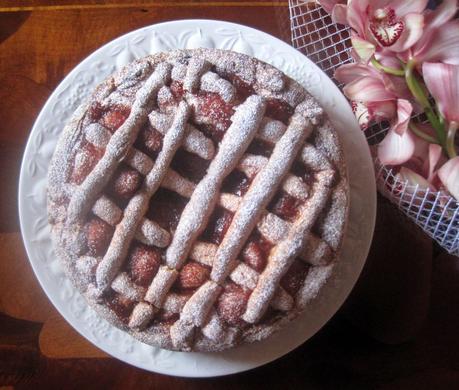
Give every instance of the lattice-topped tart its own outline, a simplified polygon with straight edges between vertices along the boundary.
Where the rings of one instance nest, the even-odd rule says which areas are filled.
[[[181,351],[215,351],[265,338],[298,315],[319,292],[332,271],[341,245],[348,209],[348,186],[342,150],[336,133],[317,102],[297,83],[275,68],[254,58],[233,52],[210,49],[196,49],[161,53],[135,61],[97,87],[90,99],[77,110],[58,143],[49,172],[49,216],[58,257],[63,260],[68,275],[79,290],[104,318],[148,344]]]

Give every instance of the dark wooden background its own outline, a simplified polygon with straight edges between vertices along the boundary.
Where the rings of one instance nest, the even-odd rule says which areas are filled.
[[[50,93],[72,68],[99,46],[131,30],[162,21],[189,18],[204,18],[228,20],[252,26],[289,41],[287,1],[109,1],[87,0],[62,1],[40,0],[0,1],[0,250],[0,388],[113,388],[221,389],[269,387],[326,389],[331,388],[459,388],[459,260],[440,251],[413,225],[400,216],[396,209],[383,199],[378,200],[378,218],[373,246],[366,266],[357,286],[344,306],[320,332],[302,346],[279,360],[246,373],[215,379],[189,379],[169,377],[140,370],[111,358],[85,340],[66,323],[49,302],[35,279],[22,243],[17,214],[17,186],[21,157],[33,122]]]

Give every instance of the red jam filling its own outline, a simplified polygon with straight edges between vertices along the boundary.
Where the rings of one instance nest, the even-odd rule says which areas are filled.
[[[222,242],[223,238],[227,231],[231,223],[232,217],[233,219],[233,214],[221,207],[217,207],[214,211],[205,230],[201,236],[201,239],[204,241],[213,243],[218,245]]]
[[[283,219],[293,222],[297,216],[301,202],[301,201],[295,198],[284,192],[279,192],[273,199],[268,207],[268,211],[269,210]]]

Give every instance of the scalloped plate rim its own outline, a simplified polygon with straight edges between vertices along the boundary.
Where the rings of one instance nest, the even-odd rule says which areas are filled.
[[[346,290],[335,303],[334,309],[327,314],[321,324],[311,328],[309,335],[276,353],[270,356],[260,356],[253,361],[234,363],[231,354],[235,351],[248,350],[260,349],[260,345],[266,344],[266,340],[262,342],[236,348],[233,350],[210,355],[212,359],[221,355],[230,354],[227,358],[223,357],[223,366],[216,369],[198,367],[198,361],[203,359],[209,354],[197,353],[186,353],[185,361],[189,360],[194,358],[194,369],[187,370],[163,367],[133,360],[125,354],[113,350],[111,346],[98,343],[93,340],[85,329],[75,324],[75,320],[70,317],[62,307],[59,298],[53,294],[43,273],[44,264],[39,264],[40,260],[35,259],[29,235],[26,228],[27,220],[27,214],[25,193],[26,189],[26,165],[31,154],[33,136],[40,130],[39,125],[43,122],[46,112],[58,95],[75,75],[88,64],[96,59],[97,54],[111,46],[118,44],[141,32],[160,34],[159,30],[166,30],[171,27],[178,28],[190,27],[195,28],[204,24],[212,28],[223,27],[245,30],[267,42],[271,46],[281,47],[285,52],[297,53],[294,56],[301,56],[307,66],[322,77],[323,81],[332,88],[333,96],[336,100],[335,104],[343,110],[342,115],[351,127],[358,128],[354,117],[347,101],[335,85],[317,66],[295,49],[279,39],[254,28],[230,22],[207,19],[185,19],[149,25],[127,33],[99,47],[72,69],[51,94],[37,117],[30,133],[21,164],[18,195],[19,216],[22,236],[28,257],[35,274],[42,288],[52,303],[69,324],[84,337],[108,354],[135,366],[154,372],[170,375],[188,377],[212,377],[232,374],[252,369],[268,363],[288,353],[302,344],[326,324],[331,317],[340,307],[351,291],[362,269],[369,251],[374,229],[376,212],[376,189],[372,162],[367,144],[363,134],[359,136],[355,133],[357,139],[353,141],[365,158],[367,166],[365,171],[368,188],[364,189],[358,188],[350,191],[364,191],[366,204],[366,236],[360,249],[358,263],[353,265],[353,280],[347,281]],[[279,341],[280,334],[290,327],[293,323],[302,321],[298,319],[267,341]],[[171,352],[177,361],[185,353]]]

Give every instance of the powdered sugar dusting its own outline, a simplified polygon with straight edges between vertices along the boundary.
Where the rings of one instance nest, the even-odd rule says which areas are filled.
[[[216,50],[199,49],[195,50],[179,50],[148,57],[133,63],[98,88],[91,101],[104,114],[115,108],[131,108],[131,115],[113,134],[99,123],[90,123],[91,115],[85,116],[88,106],[81,108],[64,133],[66,139],[59,144],[50,172],[50,222],[58,225],[67,218],[68,224],[53,230],[62,232],[59,244],[66,243],[65,252],[75,262],[66,264],[80,288],[88,297],[99,298],[104,288],[102,273],[123,298],[137,301],[129,318],[130,333],[148,343],[181,350],[218,350],[230,347],[242,341],[248,342],[264,338],[295,316],[319,291],[333,268],[322,266],[334,260],[340,245],[347,212],[347,184],[342,152],[336,133],[327,120],[322,121],[323,111],[301,86],[270,66],[240,54]],[[252,89],[263,99],[277,99],[295,109],[296,113],[316,124],[322,123],[299,155],[307,170],[313,177],[316,184],[309,186],[299,177],[286,173],[279,185],[282,190],[300,201],[298,219],[289,223],[262,207],[255,222],[263,240],[275,245],[270,253],[275,254],[290,239],[291,244],[281,260],[270,261],[262,274],[235,259],[227,265],[228,281],[249,290],[255,289],[251,298],[261,295],[261,313],[267,305],[286,314],[242,328],[229,326],[212,307],[221,286],[207,280],[198,290],[199,294],[175,293],[171,288],[178,275],[178,270],[161,265],[148,289],[136,286],[127,273],[120,272],[117,263],[113,269],[99,257],[79,256],[85,254],[84,230],[69,219],[69,207],[60,201],[61,194],[66,193],[72,197],[85,186],[66,183],[69,150],[77,150],[82,140],[101,150],[115,148],[118,155],[116,162],[96,165],[92,172],[106,172],[103,181],[109,178],[120,160],[147,177],[158,162],[165,172],[161,180],[152,176],[144,181],[150,190],[160,185],[186,198],[201,197],[212,213],[215,203],[236,214],[241,207],[244,198],[228,193],[220,193],[221,178],[214,186],[204,185],[201,194],[195,194],[196,184],[164,164],[164,159],[154,160],[131,146],[136,136],[132,133],[123,138],[118,135],[123,129],[130,128],[149,112],[150,125],[166,136],[174,121],[181,95],[182,82],[186,93],[182,98],[190,105],[192,111],[202,109],[192,100],[207,95],[218,103],[235,101],[235,86]],[[144,218],[150,196],[142,189],[129,202],[124,214],[138,216],[120,224],[124,211],[98,190],[88,191],[87,201],[94,214],[118,230],[109,249],[118,252],[120,265],[125,259],[119,237],[128,236],[127,245],[134,238],[147,245],[167,247],[174,232],[169,233],[154,222]],[[214,175],[220,172],[224,178],[238,163],[237,168],[253,181],[269,163],[265,156],[245,155],[238,164],[241,154],[231,154],[241,141],[240,129],[234,129],[234,142],[217,146],[217,156],[226,147],[225,157],[216,157],[216,145],[191,124],[186,124],[181,146],[187,151],[207,160],[220,159],[221,166],[207,170]],[[313,266],[295,299],[275,282],[266,288],[261,286],[279,277],[294,254]],[[283,123],[265,116],[260,121],[255,137],[270,144],[277,144],[287,129]],[[211,267],[215,262],[218,245],[192,240],[187,258]],[[311,201],[322,188],[328,204],[315,223],[314,230],[319,237],[307,230],[303,236],[293,234],[305,219],[316,218],[314,205],[320,203],[319,197]],[[84,167],[95,156],[80,148],[74,162]],[[157,86],[152,80],[157,72],[164,72],[164,81]],[[328,185],[337,169],[341,177],[333,181],[333,191]],[[242,125],[252,118],[248,108],[246,117],[239,120]],[[208,123],[199,121],[200,112],[193,112],[194,123]],[[207,216],[202,225],[190,225],[198,230],[207,225]],[[169,323],[178,313],[181,317],[173,326]],[[163,317],[151,322],[160,308]],[[98,285],[94,285],[96,267],[99,274]],[[226,125],[217,129],[228,133]],[[159,106],[151,113],[156,99]],[[232,120],[237,120],[239,106]],[[110,308],[104,308],[103,315],[110,312]],[[169,75],[174,81],[169,88]],[[202,213],[197,206],[194,213]],[[90,181],[91,173],[84,181]],[[233,168],[225,170],[231,164]]]
[[[309,95],[305,100],[297,106],[295,112],[300,114],[309,119],[316,125],[320,122],[324,114],[323,108]]]
[[[99,148],[105,148],[109,141],[111,137],[111,132],[103,126],[97,123],[92,123],[85,128],[85,134],[88,141],[94,145]]]
[[[303,201],[307,199],[309,191],[308,185],[298,177],[291,174],[288,174],[282,183],[282,189],[288,194]]]
[[[208,138],[201,132],[197,130],[194,126],[188,124],[188,132],[183,146],[185,150],[194,153],[205,160],[209,160],[213,158],[215,154],[215,148],[213,142]]]
[[[319,238],[313,234],[309,233],[306,239],[303,251],[300,255],[300,258],[305,261],[305,262],[315,266],[321,266],[326,265],[332,261],[334,254],[331,248],[326,241]]]
[[[257,66],[256,79],[257,77],[257,84],[263,89],[267,89],[274,92],[278,92],[283,90],[285,86],[284,77],[283,73],[279,70],[267,64],[258,63]]]
[[[224,338],[225,332],[225,328],[216,311],[212,311],[210,314],[210,318],[208,322],[202,329],[202,333],[208,338],[216,342],[220,342]]]
[[[194,241],[204,228],[218,198],[219,188],[225,176],[233,169],[253,138],[263,115],[265,106],[263,100],[256,96],[251,96],[242,104],[238,107],[233,117],[233,121],[222,141],[218,152],[209,167],[206,175],[197,186],[183,211],[171,244],[166,253],[166,263],[173,268],[181,267]]]
[[[252,178],[267,164],[268,158],[260,155],[246,154],[241,158],[237,167],[237,168],[244,173],[247,177]]]
[[[170,288],[175,281],[178,275],[177,271],[169,268],[166,266],[161,266],[149,287],[144,299],[154,305],[155,307],[160,308]]]
[[[248,289],[253,290],[256,286],[258,278],[258,273],[244,263],[239,263],[230,274],[230,278],[237,284],[242,286]]]
[[[92,209],[93,213],[104,221],[108,223],[109,225],[114,226],[121,220],[122,214],[122,210],[112,201],[106,196],[101,196],[95,203]]]
[[[211,275],[212,280],[222,282],[229,272],[228,268],[242,248],[243,244],[256,224],[262,212],[269,202],[274,194],[274,192],[287,172],[304,140],[307,138],[311,130],[309,122],[301,117],[297,116],[292,118],[291,123],[282,137],[276,145],[268,162],[262,169],[255,178],[244,197],[240,206],[233,218],[230,226],[217,252]]]
[[[250,297],[243,318],[247,322],[254,323],[258,321],[265,311],[275,293],[277,287],[280,280],[294,260],[300,253],[304,245],[305,238],[307,233],[312,226],[327,201],[330,191],[330,187],[333,177],[333,171],[322,171],[317,174],[317,181],[313,184],[312,195],[301,207],[301,216],[293,226],[286,238],[279,243],[270,254],[268,261],[268,265],[261,275],[257,286]]]
[[[141,221],[148,208],[149,200],[159,187],[169,167],[171,161],[182,141],[186,130],[186,124],[189,114],[189,108],[185,102],[181,102],[179,106],[173,123],[163,140],[163,148],[159,154],[154,166],[145,178],[141,188],[133,198],[129,201],[123,218],[117,226],[110,245],[103,259],[97,268],[96,277],[98,287],[103,290],[105,289],[117,272],[127,254],[128,249],[137,227]]]
[[[192,125],[188,124],[187,127],[187,133],[182,147],[187,151],[193,153],[206,160],[213,158],[215,152],[215,148],[211,140],[209,139]],[[149,115],[149,120],[152,126],[160,132],[160,133],[165,134],[170,126],[173,118],[171,115],[166,114],[156,111],[152,111]]]
[[[170,242],[171,238],[169,232],[162,228],[155,222],[145,218],[143,218],[140,223],[135,235],[135,238],[146,245],[155,246],[162,248],[166,247]]]
[[[218,202],[219,206],[220,206],[234,213],[239,207],[241,200],[241,198],[235,195],[226,193],[221,193]]]
[[[197,241],[193,246],[190,252],[189,257],[193,260],[201,263],[211,267],[213,262],[213,259],[217,250],[217,245],[210,243],[203,242]]]
[[[155,312],[155,308],[147,303],[145,302],[139,302],[134,308],[131,314],[129,322],[129,327],[134,328],[142,329],[146,327],[148,323],[152,320]]]
[[[213,72],[206,72],[201,79],[201,90],[205,91],[219,94],[224,101],[228,103],[234,100],[236,96],[236,90],[234,86],[229,82],[221,77],[217,74]]]
[[[91,207],[96,197],[104,187],[115,170],[119,162],[124,157],[135,140],[137,133],[147,117],[150,101],[156,94],[159,88],[167,81],[170,70],[170,66],[162,62],[138,92],[136,101],[132,108],[130,115],[122,125],[111,138],[107,147],[104,155],[84,181],[77,189],[72,198],[69,204],[67,212],[68,216],[68,223],[74,223],[84,216]]]
[[[259,133],[257,134],[257,138],[269,142],[274,143],[278,141],[284,133],[286,129],[286,127],[282,122],[265,117],[262,122]]]
[[[184,64],[180,63],[176,63],[173,68],[172,71],[172,78],[173,80],[183,82],[183,81],[185,78],[187,71],[187,66]]]
[[[182,310],[180,318],[183,321],[192,323],[198,327],[202,326],[205,322],[208,312],[217,298],[222,288],[212,281],[208,281],[200,287],[191,297],[186,303]]]
[[[126,298],[137,301],[141,300],[145,293],[145,289],[134,284],[127,274],[127,273],[123,272],[118,274],[111,284],[111,288]]]
[[[271,242],[276,243],[280,241],[285,238],[287,234],[291,227],[289,223],[283,220],[279,217],[272,213],[265,213],[260,220],[257,225],[257,227],[261,234]]]
[[[98,263],[99,260],[97,258],[89,256],[83,256],[79,258],[78,259],[76,263],[76,269],[81,277],[82,277],[87,284],[89,284],[92,280],[93,276],[93,272]]]
[[[271,306],[273,309],[287,312],[287,311],[291,310],[294,304],[294,300],[293,297],[288,294],[282,287],[278,287],[278,288],[271,302]]]
[[[166,312],[175,313],[180,313],[182,310],[189,297],[188,295],[181,295],[173,293],[169,293],[163,303],[162,307]]]
[[[142,175],[146,176],[150,172],[153,167],[154,163],[147,155],[140,151],[132,147],[125,159],[124,162],[141,173]]]
[[[191,92],[195,92],[199,85],[200,81],[202,75],[210,69],[211,63],[201,58],[197,57],[192,57],[189,62],[184,80],[183,81],[183,86],[185,90]]]
[[[180,175],[176,171],[169,169],[162,183],[162,187],[170,190],[175,192],[184,197],[190,198],[195,188],[196,184],[187,179]]]

